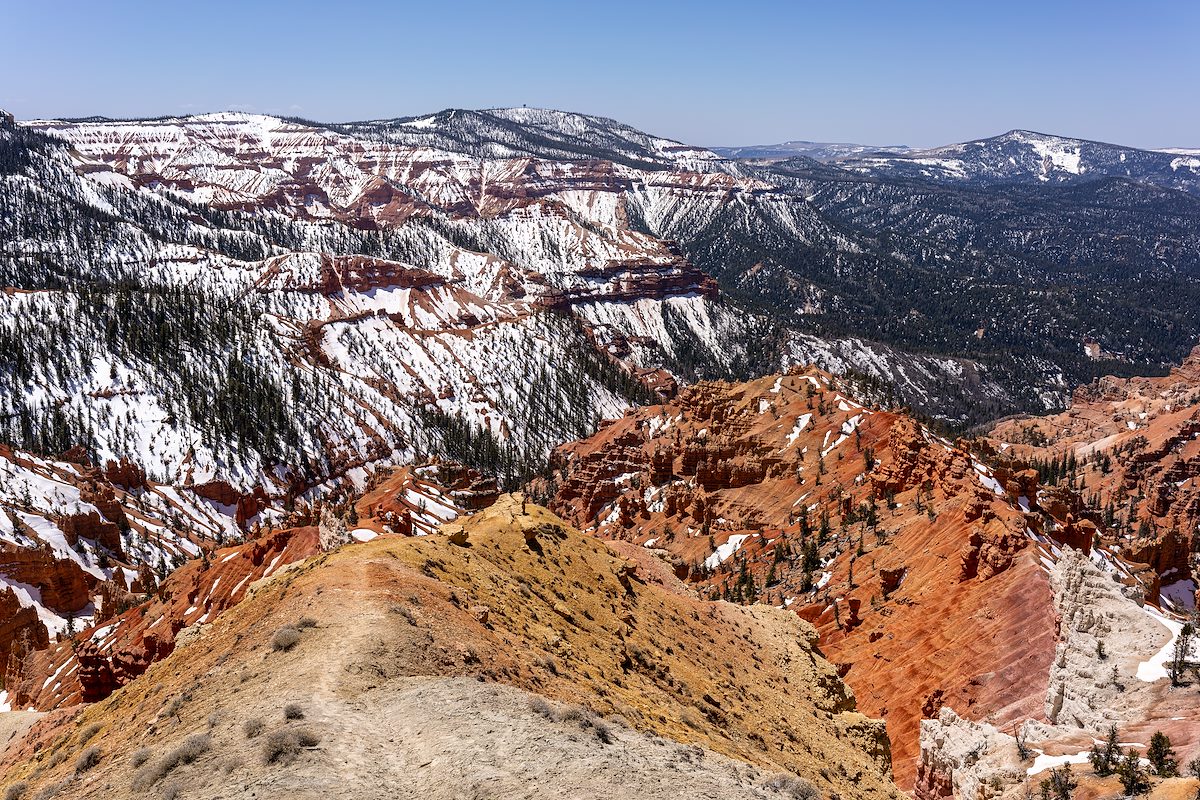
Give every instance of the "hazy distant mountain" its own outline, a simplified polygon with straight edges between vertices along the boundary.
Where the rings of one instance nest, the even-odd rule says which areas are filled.
[[[851,143],[833,143],[798,140],[774,144],[709,148],[714,152],[726,158],[754,160],[781,160],[804,156],[819,161],[829,161],[846,157],[880,153],[896,154],[909,152],[912,148],[902,145],[877,146]]]

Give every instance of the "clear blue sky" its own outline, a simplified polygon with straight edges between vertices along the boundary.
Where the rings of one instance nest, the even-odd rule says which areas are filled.
[[[1013,0],[786,2],[523,1],[307,2],[0,0],[0,105],[22,118],[57,116],[152,116],[237,108],[331,121],[412,115],[448,107],[545,106],[612,116],[654,133],[706,145],[768,143],[791,139],[932,145],[1026,128],[1147,147],[1200,145],[1200,1],[1070,2]]]

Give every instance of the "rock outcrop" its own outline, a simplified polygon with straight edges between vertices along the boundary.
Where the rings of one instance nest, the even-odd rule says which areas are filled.
[[[1026,771],[1019,761],[1015,737],[1000,731],[992,725],[962,718],[949,707],[941,707],[934,718],[922,720],[920,734],[920,759],[914,793],[917,800],[940,800],[953,797],[959,800],[986,800],[1020,797],[1026,778]]]
[[[47,549],[0,549],[0,572],[11,580],[34,587],[39,593],[41,602],[47,607],[65,612],[76,613],[82,611],[91,601],[91,591],[97,582],[97,578],[81,569],[76,562],[57,558]]]
[[[640,410],[606,425],[590,439],[562,447],[553,456],[558,472],[553,507],[601,535],[666,550],[688,567],[682,573],[708,596],[735,600],[762,599],[788,607],[819,629],[822,647],[857,694],[861,707],[887,721],[897,783],[907,788],[915,780],[920,720],[947,702],[974,718],[988,717],[1003,725],[1041,713],[1055,647],[1052,599],[1031,524],[1041,525],[1039,511],[1021,509],[1021,497],[1037,493],[1036,471],[995,474],[971,452],[971,443],[943,441],[903,414],[861,407],[829,376],[813,370],[737,384],[702,383],[685,389],[672,402]]]
[[[1010,421],[999,426],[990,434],[1011,459],[1056,468],[1058,485],[1043,487],[1035,501],[1060,523],[1047,535],[1085,552],[1096,543],[1107,550],[1116,549],[1123,560],[1135,566],[1126,577],[1127,586],[1137,584],[1149,601],[1162,602],[1181,614],[1195,608],[1197,535],[1200,513],[1200,347],[1166,377],[1145,378],[1104,377],[1075,391],[1070,410],[1051,417]],[[1062,484],[1069,478],[1077,489]]]
[[[47,459],[0,445],[0,538],[0,578],[11,585],[19,607],[10,623],[0,616],[0,663],[7,664],[10,650],[22,639],[39,647],[79,629],[95,625],[131,604],[131,594],[150,591],[169,567],[196,552],[197,544],[240,539],[236,520],[216,513],[208,502],[188,490],[160,486],[147,480],[141,468],[129,461],[109,462],[103,470],[91,465],[79,447],[63,455],[64,460]],[[252,496],[266,500],[261,491]]]
[[[1082,553],[1073,549],[1065,552],[1049,576],[1054,596],[1058,642],[1050,674],[1050,684],[1046,699],[1045,716],[1050,723],[1084,729],[1095,735],[1103,734],[1111,724],[1123,725],[1130,717],[1130,709],[1139,707],[1143,700],[1139,695],[1149,687],[1138,676],[1140,664],[1147,654],[1155,653],[1170,642],[1170,631],[1121,592],[1121,585]]]

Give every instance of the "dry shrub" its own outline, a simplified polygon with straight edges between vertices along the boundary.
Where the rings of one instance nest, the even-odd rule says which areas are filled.
[[[787,773],[783,773],[768,778],[765,782],[765,786],[769,789],[792,800],[821,800],[821,795],[814,785],[805,779]]]
[[[543,698],[535,696],[530,703],[530,707],[533,712],[554,722],[563,723],[569,722],[574,723],[584,730],[591,730],[598,740],[605,744],[610,744],[614,740],[611,727],[602,719],[588,709],[580,705],[574,704],[563,706],[556,706]]]
[[[143,767],[136,772],[131,785],[134,790],[143,791],[156,783],[179,766],[192,763],[212,748],[212,737],[206,733],[194,733],[185,738],[180,745],[156,762]]]
[[[101,758],[101,752],[99,747],[95,746],[91,746],[82,751],[78,757],[75,764],[75,769],[77,773],[85,772],[96,766],[99,762]]]
[[[272,641],[272,648],[276,651],[290,651],[300,640],[301,636],[299,631],[295,627],[286,626],[277,630],[273,636]]]
[[[302,749],[316,746],[320,741],[320,737],[310,731],[299,729],[285,729],[274,731],[268,735],[264,741],[261,750],[263,761],[266,765],[279,764],[288,764],[295,760]]]

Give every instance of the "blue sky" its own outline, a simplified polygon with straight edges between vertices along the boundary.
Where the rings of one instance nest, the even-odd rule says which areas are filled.
[[[938,2],[706,2],[542,2],[538,0],[431,2],[298,2],[0,0],[0,105],[22,118],[53,116],[152,116],[237,108],[331,121],[412,115],[449,107],[544,106],[611,116],[657,134],[705,145],[766,143],[792,139],[933,145],[1024,128],[1148,147],[1200,145],[1200,2],[1193,0],[1123,2],[985,1]]]

